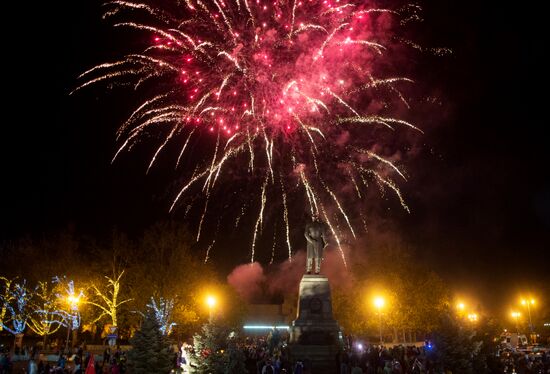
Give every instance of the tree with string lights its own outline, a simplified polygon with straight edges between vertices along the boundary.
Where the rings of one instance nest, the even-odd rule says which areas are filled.
[[[2,321],[2,328],[15,336],[15,342],[14,346],[21,346],[24,333],[26,328],[29,315],[28,305],[29,295],[26,284],[26,280],[15,283],[11,292],[11,303],[4,303],[9,316],[6,321]]]
[[[6,277],[0,277],[0,280],[2,283],[0,294],[1,309],[0,310],[0,332],[4,330],[4,320],[7,315],[8,311],[8,306],[14,301],[13,288],[16,284],[15,282],[16,278],[11,279]]]
[[[118,317],[121,305],[131,301],[133,299],[125,299],[121,300],[120,296],[121,286],[121,279],[124,274],[124,270],[122,270],[115,277],[104,276],[107,281],[105,287],[101,289],[95,285],[91,285],[97,301],[89,300],[85,302],[100,309],[101,313],[93,322],[94,323],[106,316],[110,318],[113,330],[115,331],[118,326]]]
[[[152,296],[150,303],[146,306],[154,312],[155,316],[160,327],[160,331],[161,331],[163,335],[169,335],[176,324],[175,322],[172,322],[172,314],[174,306],[174,299],[165,299],[160,297],[158,304]]]
[[[39,281],[30,300],[29,304],[31,311],[28,317],[28,326],[33,332],[42,337],[45,346],[48,336],[55,334],[61,327],[67,325],[67,314],[62,310],[59,298],[57,297],[55,288],[51,282]]]
[[[153,309],[154,308],[147,308],[144,320],[141,327],[130,341],[132,348],[128,353],[128,360],[132,373],[139,374],[166,374],[171,373],[173,352],[172,354],[169,341],[163,332]]]

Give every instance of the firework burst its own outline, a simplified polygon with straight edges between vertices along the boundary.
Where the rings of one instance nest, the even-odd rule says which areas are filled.
[[[347,210],[361,211],[369,182],[394,192],[404,209],[408,209],[397,186],[396,179],[406,180],[406,175],[391,158],[378,152],[377,142],[400,128],[421,132],[413,124],[392,114],[410,106],[401,90],[414,83],[410,79],[393,74],[386,57],[398,40],[391,30],[412,17],[411,6],[397,10],[372,7],[362,1],[319,0],[186,0],[179,2],[158,2],[158,6],[124,1],[113,1],[106,4],[105,17],[114,21],[114,27],[135,29],[145,44],[139,53],[126,55],[120,60],[96,66],[81,75],[82,83],[77,89],[102,82],[133,86],[145,99],[118,130],[120,145],[115,158],[123,151],[129,150],[146,134],[156,133],[160,140],[148,164],[147,171],[153,166],[162,152],[170,147],[178,147],[176,165],[183,175],[184,181],[175,194],[170,210],[187,204],[186,214],[194,203],[201,215],[196,234],[197,242],[201,239],[213,199],[227,199],[240,208],[216,213],[233,220],[237,228],[245,215],[253,214],[250,259],[254,261],[257,243],[265,228],[268,216],[281,223],[281,237],[291,260],[291,206],[302,198],[312,216],[318,216],[326,222],[345,261],[341,246],[345,236],[356,237],[358,229]],[[352,186],[353,198],[345,197],[342,186]],[[251,191],[250,198],[236,192],[243,190],[243,183]],[[207,247],[207,260],[216,238]],[[271,261],[274,255],[276,238],[274,234]],[[235,186],[232,193],[227,194],[228,186]]]

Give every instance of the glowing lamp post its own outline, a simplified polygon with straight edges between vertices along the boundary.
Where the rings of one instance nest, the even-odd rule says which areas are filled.
[[[382,327],[382,309],[385,305],[385,301],[383,297],[375,297],[374,301],[374,305],[376,308],[378,312],[379,318],[379,332],[380,344],[384,343],[383,342]]]
[[[206,299],[206,303],[209,309],[209,320],[211,323],[213,316],[213,310],[217,303],[217,301],[215,297],[211,295],[208,295]]]
[[[515,318],[516,324],[516,328],[518,335],[519,333],[519,321],[518,321],[521,314],[520,312],[515,312],[515,311],[511,313],[511,315],[514,319]]]
[[[531,305],[534,305],[536,300],[532,299],[529,300],[523,299],[521,300],[521,304],[527,308],[529,320],[529,324],[531,333],[533,332],[533,327],[530,309]]]
[[[78,305],[80,301],[80,297],[78,296],[71,295],[67,297],[67,302],[70,306],[72,310],[78,310]]]
[[[472,324],[477,322],[478,320],[478,315],[475,313],[469,313],[467,317],[468,319]]]
[[[70,309],[69,316],[70,314],[71,318],[67,323],[67,334],[65,350],[68,352],[69,348],[69,339],[72,326],[73,322],[72,320],[74,313],[75,315],[78,311],[78,306],[80,302],[80,296],[70,295],[66,298],[66,300]]]

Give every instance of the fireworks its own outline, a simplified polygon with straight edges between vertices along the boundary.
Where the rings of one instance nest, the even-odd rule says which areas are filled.
[[[221,206],[240,206],[217,214],[232,219],[236,228],[246,213],[256,217],[252,226],[250,258],[254,262],[256,245],[268,218],[281,223],[281,236],[291,259],[292,251],[290,235],[293,217],[288,211],[303,198],[311,214],[322,218],[327,223],[339,248],[346,233],[357,236],[357,229],[346,209],[360,210],[369,182],[374,181],[382,190],[389,188],[408,212],[394,177],[405,180],[405,174],[388,154],[379,153],[377,144],[381,137],[388,138],[398,127],[420,132],[410,121],[391,115],[410,107],[402,92],[413,80],[395,74],[387,60],[398,40],[393,34],[393,27],[414,17],[410,7],[394,10],[371,7],[362,2],[334,0],[187,0],[162,3],[163,9],[147,4],[118,1],[107,2],[105,17],[111,19],[116,27],[133,29],[144,45],[140,52],[92,68],[81,75],[82,83],[78,89],[104,81],[114,84],[131,85],[145,99],[118,130],[120,146],[114,157],[130,149],[146,135],[156,134],[160,140],[149,161],[147,171],[156,164],[161,153],[171,147],[178,147],[175,165],[185,178],[169,210],[187,204],[186,214],[194,203],[200,217],[195,239],[201,239],[213,200],[231,200]],[[348,184],[353,195],[346,197]],[[215,238],[208,247],[207,259]]]

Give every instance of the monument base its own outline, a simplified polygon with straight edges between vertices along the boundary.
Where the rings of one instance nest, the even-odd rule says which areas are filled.
[[[294,363],[299,360],[304,363],[304,368],[309,370],[309,373],[316,374],[332,374],[339,373],[339,369],[337,366],[337,356],[341,349],[338,345],[307,345],[294,344],[289,345],[290,357],[291,362]]]
[[[327,277],[320,275],[304,275],[300,283],[297,317],[292,323],[290,330],[289,349],[292,361],[302,360],[307,365],[311,367],[312,373],[336,373],[336,357],[342,346],[341,328],[333,317],[330,286]]]

